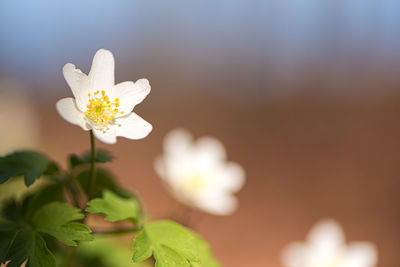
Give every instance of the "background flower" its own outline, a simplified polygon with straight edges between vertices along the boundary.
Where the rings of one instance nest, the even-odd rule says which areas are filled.
[[[290,267],[375,267],[377,260],[377,254],[374,244],[367,242],[354,242],[347,245],[345,242],[345,236],[340,226],[336,221],[325,219],[317,223],[310,232],[305,243],[296,242],[289,245],[283,250],[283,262],[285,266]]]
[[[244,183],[245,175],[241,166],[235,163],[226,161],[226,153],[222,144],[216,139],[212,137],[203,137],[194,142],[192,137],[188,131],[181,129],[177,129],[170,132],[164,139],[164,155],[157,158],[155,162],[155,169],[165,183],[176,198],[183,203],[210,213],[218,215],[227,215],[233,212],[237,205],[236,199],[232,194],[240,189]]]
[[[58,101],[56,105],[58,111],[61,117],[73,124],[78,125],[85,130],[93,130],[95,136],[100,140],[105,143],[111,144],[116,143],[116,137],[121,136],[131,139],[140,139],[146,137],[152,129],[152,126],[132,111],[136,104],[140,103],[150,92],[150,86],[147,79],[141,79],[134,83],[130,81],[120,83],[115,86],[114,75],[114,58],[111,52],[100,48],[94,56],[92,66],[88,75],[84,74],[71,63],[67,63],[63,68],[63,73],[65,78],[73,93],[75,98],[65,98]]]

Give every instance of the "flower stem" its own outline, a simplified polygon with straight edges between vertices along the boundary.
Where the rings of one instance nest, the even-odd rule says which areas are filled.
[[[91,153],[90,172],[90,176],[88,194],[88,199],[90,200],[93,196],[95,188],[96,180],[96,174],[95,161],[96,163],[95,154],[95,140],[93,132],[93,130],[90,130],[90,135],[91,149]]]

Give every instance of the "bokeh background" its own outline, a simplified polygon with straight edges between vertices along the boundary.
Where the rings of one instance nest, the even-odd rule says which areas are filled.
[[[168,131],[178,126],[191,130],[195,136],[214,135],[226,145],[230,160],[240,163],[246,169],[247,183],[238,196],[241,206],[233,216],[217,217],[199,213],[194,214],[195,229],[209,240],[218,259],[226,266],[280,266],[280,254],[283,247],[291,241],[304,239],[308,231],[317,220],[327,217],[337,219],[342,225],[349,241],[366,240],[374,242],[378,248],[380,267],[400,267],[400,120],[400,2],[395,0],[338,0],[334,1],[306,0],[154,1],[23,1],[0,1],[0,150],[2,154],[19,147],[36,148],[62,162],[70,152],[79,153],[89,149],[88,133],[62,120],[55,111],[55,101],[72,94],[63,78],[61,68],[66,62],[71,62],[88,73],[94,53],[100,48],[112,50],[116,59],[116,82],[149,78],[153,92],[134,110],[155,127],[149,138],[139,141],[119,140],[115,146],[99,145],[113,152],[117,160],[109,165],[125,187],[138,192],[155,218],[165,218],[173,214],[178,205],[164,189],[153,168],[154,158],[162,152],[162,139]]]

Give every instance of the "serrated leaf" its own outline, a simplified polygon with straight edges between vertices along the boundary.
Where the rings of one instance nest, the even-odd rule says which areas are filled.
[[[9,267],[19,267],[27,260],[26,267],[55,267],[56,263],[54,255],[49,251],[44,240],[40,234],[28,229],[22,230],[15,230],[11,232],[0,232],[0,249],[1,247],[0,257],[1,263],[10,262],[6,265]]]
[[[73,207],[67,204],[59,202],[52,202],[42,207],[33,215],[32,222],[36,230],[46,233],[56,238],[63,243],[70,246],[77,246],[77,241],[89,241],[93,240],[93,236],[90,234],[91,230],[85,225],[74,221],[83,219],[85,215],[81,213],[79,209]]]
[[[50,164],[50,162],[46,157],[39,153],[32,151],[18,151],[4,157],[0,157],[0,184],[5,182],[13,176],[24,175],[25,181],[25,185],[29,186],[37,179],[47,171]],[[48,172],[55,171],[56,165],[52,165]]]
[[[185,267],[198,266],[209,267],[218,266],[215,260],[213,260],[205,241],[195,234],[176,223],[169,221],[160,221],[146,224],[137,236],[133,246],[134,249],[133,262],[140,262],[147,259],[153,255],[156,261],[156,267],[180,266]]]
[[[109,190],[114,192],[119,191],[119,188],[115,181],[114,182],[113,176],[110,172],[103,168],[96,168],[96,182],[94,191],[94,195],[96,195],[102,191],[105,190]],[[86,169],[79,173],[76,178],[79,183],[86,194],[88,194],[90,179],[90,169]]]
[[[136,223],[139,219],[140,215],[140,206],[138,202],[135,198],[124,198],[110,191],[107,190],[102,193],[102,198],[95,198],[89,202],[86,211],[93,213],[106,215],[104,219],[112,222],[126,220]]]

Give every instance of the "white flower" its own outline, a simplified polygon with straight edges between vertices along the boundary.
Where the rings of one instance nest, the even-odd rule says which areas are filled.
[[[131,139],[140,139],[146,137],[152,129],[152,126],[132,111],[136,104],[140,103],[150,92],[150,86],[147,79],[141,79],[135,82],[128,81],[117,84],[114,81],[114,58],[111,52],[100,48],[96,53],[93,59],[91,69],[88,75],[84,74],[71,63],[67,63],[63,68],[63,72],[65,79],[70,87],[75,98],[65,98],[58,101],[56,105],[57,110],[62,117],[67,121],[80,127],[85,130],[93,130],[94,135],[100,140],[105,143],[111,144],[116,143],[116,137],[121,136]]]
[[[375,246],[371,243],[367,242],[356,242],[346,245],[344,234],[340,226],[336,221],[325,219],[316,224],[309,233],[306,243],[302,243],[296,242],[289,245],[285,248],[282,255],[283,262],[286,267],[374,267],[377,262],[377,254]]]
[[[230,162],[226,162],[226,153],[224,147],[217,139],[210,137],[203,137],[194,142],[190,133],[182,129],[176,129],[171,132],[165,137],[164,144],[164,155],[157,158],[155,162],[155,169],[172,193],[180,202],[216,215],[227,215],[231,213],[235,210],[237,203],[236,199],[232,194],[240,189],[244,182],[245,176],[242,167],[235,163]]]

